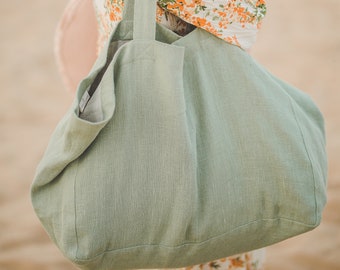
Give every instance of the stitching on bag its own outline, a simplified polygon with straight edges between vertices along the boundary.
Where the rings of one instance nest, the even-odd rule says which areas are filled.
[[[77,178],[79,170],[79,157],[76,162],[77,162],[76,167],[77,165],[76,172],[74,179],[74,185],[73,189],[74,195],[74,227],[76,242],[76,257],[78,256],[79,246],[79,241],[77,229],[77,214],[76,193],[76,188]]]
[[[146,61],[155,62],[155,59],[151,57],[139,57],[141,58],[130,60],[132,61],[122,62],[124,63],[119,63],[119,68],[123,68],[125,66],[129,64],[141,62]]]
[[[290,219],[282,217],[278,217],[280,218],[268,219],[261,219],[253,221],[250,222],[239,226],[227,232],[214,236],[211,237],[203,241],[197,242],[191,241],[193,242],[187,242],[180,245],[175,246],[171,246],[156,244],[145,244],[128,247],[108,250],[103,251],[87,259],[82,259],[77,257],[75,258],[75,262],[81,264],[83,263],[90,262],[106,253],[111,253],[118,252],[126,250],[134,249],[144,247],[160,247],[170,249],[178,249],[185,246],[196,245],[198,246],[206,243],[213,240],[217,240],[217,239],[232,233],[235,231],[256,223],[266,221],[288,221],[293,223],[299,225],[306,227],[311,228],[311,229],[315,227],[314,225],[307,224]]]
[[[149,41],[145,42],[144,40],[132,40],[127,44],[123,45],[117,52],[115,55],[115,56],[121,54],[119,53],[118,52],[120,50],[124,50],[124,48],[122,47],[128,46],[132,46],[136,45],[138,46],[148,44],[150,44],[150,46],[155,46],[167,48],[172,49],[175,47],[179,48],[177,49],[182,49],[182,47],[177,45],[168,44],[157,41]],[[143,56],[139,56],[137,59],[133,59],[129,61],[125,62],[119,63],[119,68],[121,68],[128,64],[129,64],[141,61],[150,61],[154,62],[156,61],[155,57],[151,56],[147,57]],[[117,64],[116,62],[115,65]]]
[[[317,220],[319,209],[316,197],[316,183],[314,170],[314,166],[308,150],[304,134],[302,130],[300,122],[298,119],[296,111],[293,103],[291,98],[289,97],[288,96],[290,103],[291,107],[295,120],[301,135],[304,146],[308,159],[310,163],[311,170],[313,178],[314,188],[314,201],[315,205],[314,222],[314,226],[318,223]]]

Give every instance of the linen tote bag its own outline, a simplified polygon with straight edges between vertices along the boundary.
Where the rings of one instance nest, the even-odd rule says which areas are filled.
[[[57,126],[37,170],[31,192],[34,209],[49,235],[66,257],[83,269],[175,268],[201,263],[266,246],[313,229],[319,224],[326,199],[326,159],[323,120],[320,112],[308,96],[270,74],[241,49],[227,43],[200,29],[196,29],[185,37],[180,37],[155,23],[156,0],[144,1],[126,0],[123,20],[111,36],[89,75],[79,85],[76,98],[69,111]]]

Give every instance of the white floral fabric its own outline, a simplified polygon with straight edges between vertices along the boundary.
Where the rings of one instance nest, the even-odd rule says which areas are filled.
[[[180,35],[184,35],[189,32],[195,27],[199,27],[209,32],[231,44],[235,45],[247,50],[254,44],[258,30],[266,13],[266,4],[265,0],[158,0],[157,17],[157,21]],[[99,51],[111,32],[122,18],[122,13],[124,5],[124,0],[94,0],[94,4],[98,20],[100,37],[98,43]]]

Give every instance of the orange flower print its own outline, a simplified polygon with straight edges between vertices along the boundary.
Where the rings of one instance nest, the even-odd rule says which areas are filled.
[[[196,26],[203,27],[207,24],[207,20],[204,18],[197,17],[195,23]]]
[[[231,260],[231,265],[235,267],[243,267],[245,263],[240,257],[236,257],[236,258],[229,259]]]
[[[265,3],[266,5],[265,0],[258,0],[256,4],[256,6],[265,5]]]
[[[183,35],[192,30],[194,26],[198,27],[227,42],[248,50],[253,43],[257,32],[261,25],[262,21],[266,14],[266,0],[227,0],[223,1],[201,0],[158,0],[157,15],[157,22],[164,25],[178,34]],[[96,5],[101,7],[97,8],[98,16],[97,16],[100,29],[100,42],[110,35],[108,32],[115,28],[119,21],[122,20],[122,15],[124,7],[124,0],[93,0]],[[247,28],[247,35],[238,35],[241,28]]]

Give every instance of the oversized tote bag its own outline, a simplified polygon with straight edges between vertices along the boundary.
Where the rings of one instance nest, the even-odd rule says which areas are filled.
[[[185,37],[180,37],[155,23],[156,1],[126,0],[124,17],[89,74],[80,84],[75,102],[57,127],[37,171],[32,188],[32,201],[36,212],[49,235],[66,257],[83,269],[117,269],[181,267],[201,263],[266,246],[313,229],[319,224],[326,199],[326,162],[324,128],[321,114],[309,97],[270,74],[241,49],[227,43],[200,29],[196,29]]]

